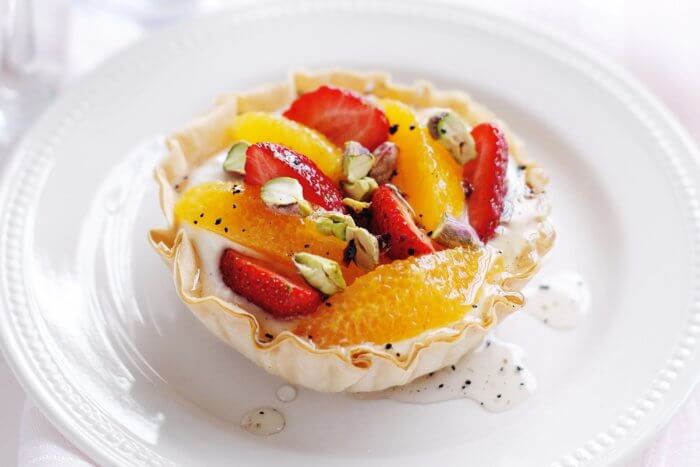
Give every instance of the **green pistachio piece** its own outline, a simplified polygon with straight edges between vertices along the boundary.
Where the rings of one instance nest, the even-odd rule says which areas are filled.
[[[268,181],[261,187],[261,198],[266,205],[271,208],[286,214],[305,216],[311,214],[313,210],[309,202],[303,198],[303,190],[300,184],[296,179],[289,177],[278,177]]]
[[[352,198],[359,201],[363,201],[370,198],[372,194],[378,187],[377,181],[370,177],[364,177],[354,182],[343,182],[342,185],[343,190]]]
[[[480,244],[478,236],[472,227],[468,223],[456,219],[448,214],[444,214],[440,224],[433,231],[430,236],[437,242],[445,246],[452,248],[461,246],[463,247]]]
[[[347,229],[347,237],[348,241],[354,241],[356,251],[353,260],[357,265],[366,270],[372,270],[379,264],[379,243],[377,237],[364,228],[356,227],[351,227]]]
[[[375,157],[375,161],[373,166],[369,173],[370,177],[374,178],[377,183],[380,184],[389,182],[395,173],[399,151],[398,147],[394,142],[386,141],[375,148],[373,153]]]
[[[467,126],[454,112],[440,111],[429,118],[427,126],[431,136],[445,147],[459,164],[463,164],[476,157],[476,153],[473,139]]]
[[[226,158],[223,164],[223,169],[228,172],[236,173],[241,175],[245,175],[246,152],[250,144],[245,141],[240,141],[233,144],[229,150]]]
[[[351,182],[355,182],[367,176],[373,165],[375,158],[373,154],[359,143],[352,141],[345,142],[342,167],[344,180]]]
[[[354,227],[356,224],[351,216],[334,212],[326,211],[318,211],[312,216],[312,220],[316,223],[316,229],[325,235],[332,235],[342,240],[346,240],[346,229],[349,227]]]
[[[332,260],[313,254],[301,252],[297,253],[293,256],[293,263],[306,282],[324,294],[330,296],[344,289],[346,285],[342,272],[338,263]]]
[[[370,207],[372,203],[368,202],[358,201],[351,198],[347,197],[342,200],[343,204],[351,209],[356,213],[359,214]]]

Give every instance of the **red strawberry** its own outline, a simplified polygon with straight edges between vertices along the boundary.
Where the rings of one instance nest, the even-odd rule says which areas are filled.
[[[435,250],[428,236],[418,228],[415,223],[410,209],[395,187],[386,184],[379,187],[375,192],[372,199],[371,208],[372,217],[371,228],[374,234],[388,236],[388,255],[393,259],[402,259],[411,256],[431,253]]]
[[[500,129],[489,123],[483,123],[473,128],[471,134],[474,139],[477,157],[464,165],[463,176],[471,191],[468,200],[468,212],[470,225],[475,229],[481,240],[485,242],[492,238],[499,223],[504,207],[504,199],[507,190],[506,175],[508,159],[508,147],[504,136]]]
[[[236,293],[262,308],[277,318],[284,319],[313,312],[319,307],[323,300],[321,293],[300,280],[293,281],[274,271],[260,261],[242,255],[228,248],[220,258],[220,270],[222,274],[224,283]]]
[[[284,146],[270,143],[257,143],[250,146],[246,152],[245,174],[244,181],[252,185],[262,185],[272,178],[283,177],[292,177],[299,181],[303,189],[304,199],[325,209],[345,212],[341,193],[331,180],[307,157]]]
[[[356,141],[372,151],[380,144],[388,139],[389,123],[383,112],[359,94],[349,90],[324,85],[311,92],[306,93],[297,98],[284,113],[285,117],[303,124],[320,132],[338,146],[343,146],[346,141]]]

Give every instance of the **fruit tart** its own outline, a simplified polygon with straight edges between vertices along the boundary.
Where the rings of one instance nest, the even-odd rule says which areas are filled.
[[[150,242],[171,268],[178,296],[209,330],[269,372],[294,383],[320,391],[373,391],[408,383],[414,378],[452,364],[477,345],[487,331],[524,304],[520,290],[535,273],[541,259],[553,244],[554,232],[548,220],[549,206],[545,197],[546,174],[523,155],[520,142],[497,117],[462,92],[437,90],[424,81],[411,86],[396,85],[385,73],[330,72],[292,74],[290,81],[251,92],[221,96],[213,109],[167,140],[168,154],[156,169],[161,205],[169,227],[150,231]]]

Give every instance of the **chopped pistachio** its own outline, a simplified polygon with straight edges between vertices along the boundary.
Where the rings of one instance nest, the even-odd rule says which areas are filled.
[[[330,296],[344,289],[346,285],[342,272],[338,263],[332,260],[313,254],[301,252],[297,253],[293,256],[293,262],[295,266],[304,279],[312,286],[324,294]]]
[[[312,216],[312,220],[315,222],[317,230],[326,235],[333,235],[342,240],[346,240],[346,229],[349,227],[354,227],[356,224],[351,216],[334,212],[326,211],[318,211]]]
[[[363,201],[370,198],[372,194],[378,187],[377,181],[370,177],[364,177],[354,182],[343,182],[342,185],[344,191],[352,198],[356,200]]]
[[[351,227],[347,229],[347,239],[354,242],[356,250],[353,260],[357,265],[366,270],[372,270],[379,264],[379,243],[377,237],[364,228],[358,227]]]
[[[236,173],[241,175],[245,175],[246,152],[250,144],[245,141],[239,141],[234,143],[229,150],[223,165],[223,169],[228,172]]]
[[[372,203],[368,202],[358,201],[351,198],[347,197],[342,200],[343,204],[353,210],[357,214],[359,214],[370,207]]]
[[[397,145],[392,142],[388,141],[379,145],[373,152],[375,159],[374,164],[368,175],[374,179],[379,184],[389,182],[394,175],[396,169],[399,150]]]
[[[306,216],[313,212],[311,205],[303,197],[303,191],[301,185],[296,179],[289,177],[278,177],[268,181],[261,187],[261,198],[266,205],[271,208],[286,214]]]
[[[440,111],[429,118],[427,125],[430,135],[444,146],[458,163],[463,164],[476,157],[476,152],[474,142],[469,129],[462,119],[452,112],[446,111]]]
[[[367,176],[374,163],[374,155],[362,145],[354,141],[349,141],[345,143],[342,167],[344,180],[351,182],[355,182]]]
[[[444,214],[441,223],[434,230],[430,236],[434,240],[443,245],[451,248],[463,246],[468,246],[480,243],[478,236],[472,227],[466,222],[461,221],[447,214]]]

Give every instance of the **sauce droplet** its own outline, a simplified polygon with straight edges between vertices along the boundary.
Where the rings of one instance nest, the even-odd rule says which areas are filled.
[[[422,404],[464,398],[472,399],[487,411],[499,412],[514,407],[527,398],[536,388],[535,376],[525,367],[523,351],[519,347],[499,340],[492,336],[487,336],[478,347],[463,357],[455,364],[421,377],[406,385],[394,387],[371,396],[360,396],[360,398],[385,398],[410,403]]]
[[[278,399],[283,402],[290,402],[295,399],[297,394],[297,390],[293,386],[289,385],[281,385],[277,390],[276,394]]]
[[[241,427],[245,430],[253,434],[261,436],[267,436],[281,432],[285,428],[286,422],[282,413],[271,407],[260,407],[251,410],[244,415],[241,420]]]
[[[591,299],[589,289],[581,276],[572,272],[565,272],[544,278],[537,283],[526,287],[524,291],[526,298],[525,309],[528,313],[552,328],[559,329],[570,329],[578,325],[588,312]]]

